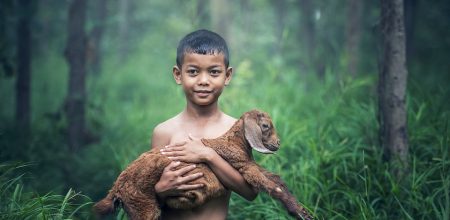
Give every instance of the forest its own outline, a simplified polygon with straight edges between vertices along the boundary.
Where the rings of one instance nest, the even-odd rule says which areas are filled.
[[[281,140],[281,147],[275,155],[253,153],[258,164],[281,176],[292,193],[318,219],[450,219],[450,1],[400,0],[363,1],[359,0],[328,1],[324,0],[122,0],[115,1],[98,0],[1,0],[0,8],[0,219],[96,219],[91,210],[94,203],[104,197],[119,173],[140,154],[150,149],[151,134],[155,126],[182,111],[186,104],[182,88],[175,83],[172,74],[178,41],[193,30],[204,29],[215,31],[224,37],[230,49],[230,65],[235,69],[233,79],[218,101],[222,110],[235,118],[252,109],[260,109],[270,114]],[[233,193],[229,204],[228,219],[292,219],[281,204],[263,192],[254,201],[248,201]],[[110,219],[128,219],[122,209]]]

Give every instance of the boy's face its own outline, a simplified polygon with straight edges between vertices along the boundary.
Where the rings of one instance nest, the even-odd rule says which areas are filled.
[[[224,63],[224,57],[222,53],[207,55],[192,53],[185,53],[181,69],[177,66],[173,66],[173,73],[176,83],[182,86],[188,102],[192,104],[203,106],[212,104],[216,102],[221,94],[224,87],[229,84],[232,76],[232,67],[227,68]]]

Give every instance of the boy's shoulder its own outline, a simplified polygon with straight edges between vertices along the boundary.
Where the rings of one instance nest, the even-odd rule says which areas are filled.
[[[158,146],[162,146],[168,144],[174,132],[178,129],[179,129],[180,119],[180,115],[177,115],[159,124],[153,129],[152,140],[152,145],[153,147]]]
[[[154,129],[154,131],[165,132],[170,131],[175,129],[175,128],[179,123],[180,119],[180,115],[179,114],[158,124]]]
[[[222,124],[223,122],[225,126],[230,127],[237,121],[237,119],[231,116],[224,113],[223,114],[223,119]]]

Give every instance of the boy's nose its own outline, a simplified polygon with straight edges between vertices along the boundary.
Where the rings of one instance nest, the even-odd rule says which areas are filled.
[[[199,84],[205,85],[203,84],[208,84],[209,80],[208,75],[204,73],[202,74],[200,74],[198,82],[199,82]]]

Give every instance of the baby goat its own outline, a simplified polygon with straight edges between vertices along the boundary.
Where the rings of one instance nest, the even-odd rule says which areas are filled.
[[[281,201],[290,214],[298,219],[313,219],[306,209],[299,204],[279,176],[269,172],[254,162],[252,154],[252,148],[261,153],[273,153],[279,149],[279,139],[268,114],[257,110],[253,110],[243,114],[239,120],[221,137],[214,139],[201,139],[204,145],[213,149],[232,166],[239,171],[245,180],[257,191],[265,191],[272,197]],[[131,163],[119,176],[106,197],[94,205],[95,212],[101,215],[111,214],[121,204],[131,220],[138,220],[159,219],[161,212],[160,206],[158,203],[154,187],[159,180],[164,168],[171,162],[166,156],[160,154],[157,148],[144,153],[136,160]],[[192,183],[203,183],[204,187],[186,192],[182,195],[175,197],[169,197],[165,202],[169,207],[185,209],[200,206],[210,199],[223,195],[227,191],[211,170],[205,165],[200,164],[194,172],[203,172],[204,176]]]

